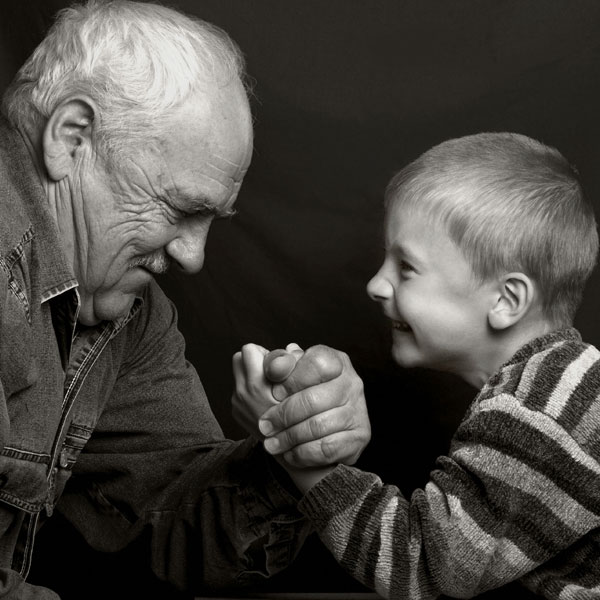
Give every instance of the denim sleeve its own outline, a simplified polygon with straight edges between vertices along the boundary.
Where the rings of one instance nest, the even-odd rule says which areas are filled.
[[[54,592],[46,588],[30,584],[24,581],[18,573],[10,569],[0,568],[0,598],[9,598],[13,600],[60,600],[59,596]]]
[[[57,507],[82,534],[91,546],[101,551],[117,551],[127,546],[133,539],[143,535],[150,543],[152,568],[157,575],[182,590],[194,592],[244,586],[272,575],[288,565],[299,549],[309,530],[307,522],[297,509],[293,488],[260,446],[251,440],[235,442],[225,439],[211,411],[196,371],[185,361],[183,339],[176,327],[175,309],[156,288],[146,300],[143,313],[126,332],[124,358],[107,404],[103,409],[92,436],[76,464],[71,478]]]
[[[196,593],[249,586],[275,574],[287,566],[294,558],[308,532],[308,525],[295,508],[295,501],[273,478],[267,458],[251,441],[219,447],[199,449],[181,474],[168,485],[157,498],[146,500],[136,514],[126,492],[126,478],[121,482],[86,483],[82,486],[73,486],[65,495],[58,508],[77,528],[92,547],[102,551],[118,551],[142,534],[150,542],[151,566],[156,575],[181,590]],[[159,452],[144,458],[157,466],[164,458]]]
[[[23,555],[22,549],[23,544],[19,544],[19,534],[27,528],[24,524],[25,519],[24,512],[0,502],[0,598],[8,598],[16,600],[59,600],[59,596],[49,589],[27,583],[24,579],[22,574],[28,568],[21,561],[13,562],[15,546],[21,547],[19,554],[22,561]]]

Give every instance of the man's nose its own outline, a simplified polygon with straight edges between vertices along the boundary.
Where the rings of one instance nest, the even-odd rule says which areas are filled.
[[[167,244],[165,249],[167,253],[175,262],[180,269],[185,272],[191,274],[199,272],[202,268],[204,261],[204,250],[210,225],[210,221],[204,218],[203,222],[195,223],[187,223],[181,224],[176,237]]]
[[[389,280],[385,274],[385,265],[383,265],[367,284],[367,292],[372,300],[380,302],[390,298],[393,294],[393,287]]]

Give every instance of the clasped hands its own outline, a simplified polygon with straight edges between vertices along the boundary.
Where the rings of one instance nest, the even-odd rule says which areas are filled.
[[[371,432],[362,383],[346,354],[326,346],[314,346],[304,351],[297,344],[289,344],[286,349],[270,351],[256,344],[247,344],[233,356],[235,388],[232,398],[232,413],[237,422],[250,434],[262,440],[266,451],[295,468],[320,467],[341,463],[354,464],[370,440]]]

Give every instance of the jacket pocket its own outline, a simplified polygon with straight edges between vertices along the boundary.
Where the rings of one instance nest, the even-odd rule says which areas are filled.
[[[7,285],[8,289],[20,306],[24,313],[27,322],[31,325],[30,296],[30,287],[29,266],[31,259],[31,242],[34,236],[32,225],[26,230],[18,244],[9,252],[5,255],[0,257],[0,269],[3,270],[7,278]]]
[[[0,453],[0,500],[12,506],[30,513],[39,512],[44,505],[48,489],[47,472],[50,459],[50,455],[33,453],[6,446]]]

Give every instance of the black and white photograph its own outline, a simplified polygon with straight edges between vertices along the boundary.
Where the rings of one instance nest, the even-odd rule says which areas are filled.
[[[3,0],[0,11],[0,598],[15,600],[447,600],[600,600],[600,282],[597,221],[600,208],[600,1],[585,0]]]

